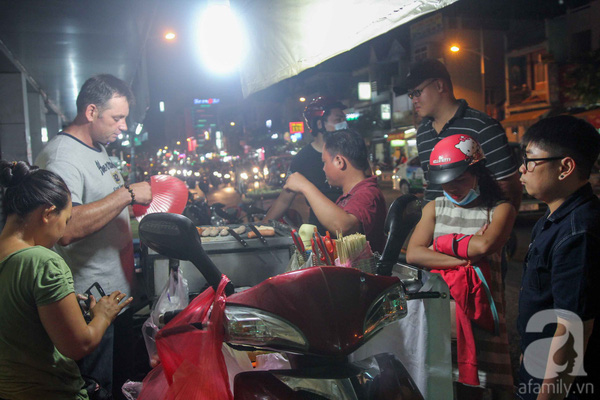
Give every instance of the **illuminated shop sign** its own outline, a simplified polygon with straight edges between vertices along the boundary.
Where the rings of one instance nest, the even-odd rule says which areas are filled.
[[[215,98],[211,98],[207,99],[193,99],[194,105],[202,105],[209,104],[207,105],[218,104],[220,101],[220,99]]]
[[[290,122],[289,125],[289,130],[290,134],[299,133],[304,133],[304,126],[303,122],[299,121],[301,122]]]
[[[391,118],[391,105],[389,104],[381,104],[381,109],[380,107],[381,113],[381,119],[384,120],[390,120]]]
[[[351,121],[358,120],[358,119],[361,115],[361,113],[357,112],[353,112],[351,113],[347,113],[346,115],[346,119],[347,121]]]

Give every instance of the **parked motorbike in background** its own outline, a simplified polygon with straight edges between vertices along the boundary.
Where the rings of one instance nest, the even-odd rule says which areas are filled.
[[[189,189],[195,189],[196,187],[202,191],[205,195],[209,193],[210,187],[210,183],[206,173],[196,172],[194,175],[190,176],[185,179],[187,185]]]
[[[267,212],[251,204],[242,203],[240,206],[228,206],[219,202],[209,205],[205,198],[195,199],[191,194],[188,198],[188,203],[182,214],[191,220],[197,226],[208,226],[206,225],[220,226],[240,224],[258,221],[262,220]]]
[[[293,156],[290,154],[284,154],[286,155],[274,156],[269,158],[265,163],[265,168],[268,173],[266,176],[266,182],[267,186],[275,188],[280,188],[284,186],[285,182]]]
[[[234,381],[234,399],[412,399],[422,399],[421,394],[401,362],[392,354],[383,353],[357,362],[349,362],[348,356],[376,335],[384,327],[404,317],[407,312],[407,299],[439,296],[439,293],[408,293],[403,283],[396,277],[372,275],[353,268],[327,266],[303,269],[272,277],[253,287],[235,294],[231,281],[225,288],[226,299],[224,315],[225,342],[236,349],[273,351],[285,353],[291,368],[262,371],[249,371],[236,374]],[[210,286],[216,291],[222,281],[222,275],[203,249],[200,237],[193,222],[182,215],[156,213],[148,216],[141,221],[139,229],[141,242],[159,253],[170,258],[190,261],[203,275]],[[391,221],[386,225],[395,231],[389,235],[402,244],[409,230],[404,229],[402,218],[413,214],[402,209],[410,205],[410,201],[395,201],[390,210]],[[399,248],[391,245],[386,255],[388,260],[397,259]],[[166,325],[164,335],[177,335],[181,327],[171,329]]]
[[[210,225],[212,212],[208,203],[205,198],[198,199],[194,199],[194,196],[191,192],[188,197],[188,202],[182,214],[188,218],[197,226]]]

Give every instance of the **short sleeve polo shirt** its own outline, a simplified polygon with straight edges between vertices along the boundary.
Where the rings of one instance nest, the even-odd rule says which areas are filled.
[[[336,204],[341,207],[348,213],[354,215],[360,222],[362,226],[362,230],[370,244],[372,250],[382,253],[385,243],[384,226],[387,213],[385,199],[381,191],[377,185],[377,177],[371,176],[356,184],[347,194],[342,196],[337,200]]]
[[[500,123],[482,112],[469,107],[466,101],[461,99],[456,113],[446,124],[438,134],[433,126],[433,118],[424,118],[417,132],[417,142],[418,154],[422,169],[427,175],[429,164],[430,154],[437,143],[444,138],[456,134],[466,134],[474,138],[481,146],[486,157],[486,166],[497,180],[503,179],[517,172],[518,166],[513,158],[505,132]],[[425,200],[432,200],[443,195],[442,186],[429,183],[425,195]]]

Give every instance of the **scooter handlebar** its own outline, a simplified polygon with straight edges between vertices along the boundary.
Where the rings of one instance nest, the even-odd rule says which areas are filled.
[[[447,294],[440,292],[435,292],[431,291],[433,292],[422,292],[410,293],[406,293],[406,299],[407,301],[420,299],[423,299],[445,298]]]

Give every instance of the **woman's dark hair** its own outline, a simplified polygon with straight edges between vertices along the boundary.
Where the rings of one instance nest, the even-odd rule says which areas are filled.
[[[497,182],[491,174],[491,172],[485,167],[485,163],[479,162],[470,166],[467,170],[473,174],[478,178],[478,183],[480,191],[480,198],[483,206],[487,208],[494,208],[499,200],[506,200],[503,196],[501,189]]]
[[[41,206],[56,206],[56,212],[60,212],[67,206],[70,201],[70,192],[66,184],[59,176],[52,172],[47,170],[41,169],[36,166],[31,166],[25,161],[11,162],[0,160],[0,186],[4,187],[3,204],[3,211],[6,217],[15,214],[19,217],[22,218],[36,209]]]

